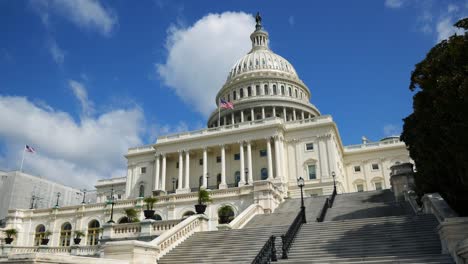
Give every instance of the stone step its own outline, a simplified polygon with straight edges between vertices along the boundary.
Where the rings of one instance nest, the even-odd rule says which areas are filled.
[[[291,263],[304,264],[309,263],[314,264],[319,263],[323,264],[334,263],[373,263],[415,263],[413,264],[420,263],[439,263],[450,264],[454,263],[452,259],[449,255],[427,254],[429,255],[419,255],[397,256],[390,256],[392,255],[377,257],[370,257],[348,258],[341,258],[331,257],[329,258],[323,257],[318,260],[296,260],[286,259],[288,260],[279,259],[278,263]]]

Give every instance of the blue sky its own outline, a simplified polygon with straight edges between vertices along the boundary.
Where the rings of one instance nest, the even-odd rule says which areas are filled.
[[[311,101],[324,114],[331,114],[337,123],[344,144],[358,144],[362,135],[374,140],[401,132],[402,121],[412,110],[412,93],[408,90],[410,72],[433,45],[455,32],[451,25],[458,19],[468,14],[468,1],[393,0],[343,1],[253,1],[177,1],[170,0],[124,1],[104,1],[92,0],[70,1],[52,0],[10,1],[2,0],[0,7],[0,169],[11,170],[18,168],[23,144],[30,144],[39,151],[35,154],[26,156],[24,170],[73,185],[90,186],[99,178],[125,175],[125,152],[128,147],[152,143],[158,135],[205,127],[207,114],[214,109],[214,96],[224,81],[231,65],[249,49],[254,20],[249,14],[261,11],[265,29],[269,32],[272,50],[289,60],[312,93]]]

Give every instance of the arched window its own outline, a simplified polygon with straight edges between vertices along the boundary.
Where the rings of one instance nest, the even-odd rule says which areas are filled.
[[[44,225],[41,224],[37,226],[35,230],[35,235],[34,244],[35,246],[39,246],[41,244],[41,240],[46,237],[44,236],[46,230]]]
[[[239,186],[238,185],[240,181],[240,171],[236,171],[235,174],[235,186]]]
[[[233,91],[233,100],[237,100],[237,96],[236,91]]]
[[[252,96],[252,90],[250,86],[248,86],[247,93],[248,91],[248,95],[249,97]]]
[[[298,92],[296,88],[295,93],[295,97],[298,98]]]
[[[72,227],[70,223],[67,222],[62,225],[60,235],[60,246],[70,246],[71,234]]]
[[[260,86],[258,85],[256,85],[256,95],[259,96],[260,94]]]
[[[269,90],[268,85],[264,85],[264,93],[265,95],[269,95]]]
[[[97,245],[98,243],[100,229],[100,225],[98,221],[97,220],[93,220],[89,222],[88,227],[87,245]]]
[[[239,98],[243,98],[244,96],[244,90],[242,87],[239,92]]]
[[[277,93],[277,89],[276,85],[273,85],[273,95],[276,95]]]
[[[285,93],[285,91],[284,86],[281,86],[281,94],[284,95]]]
[[[292,96],[292,88],[290,87],[288,87],[289,93],[289,94],[287,95]]]
[[[158,221],[161,221],[162,219],[162,218],[159,214],[155,214],[151,219]]]
[[[219,224],[227,224],[231,222],[234,218],[234,215],[235,217],[234,211],[231,206],[227,205],[224,205],[218,209],[218,220]]]
[[[192,211],[188,211],[186,212],[182,215],[182,219],[188,218],[190,216],[196,214]]]
[[[266,180],[268,177],[268,172],[267,168],[262,168],[260,172],[261,172],[261,180]]]
[[[145,195],[145,188],[143,184],[141,184],[139,188],[139,197],[144,197]]]

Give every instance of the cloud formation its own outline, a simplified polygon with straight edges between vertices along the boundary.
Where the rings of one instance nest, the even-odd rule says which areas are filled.
[[[55,40],[56,39],[51,38],[47,43],[47,48],[53,59],[58,65],[62,65],[64,63],[65,55],[65,51],[60,48]]]
[[[399,127],[393,124],[388,124],[384,126],[383,131],[385,136],[399,136],[401,133],[401,127]]]
[[[85,86],[81,83],[77,81],[73,80],[69,80],[69,85],[76,98],[78,99],[81,105],[83,114],[88,116],[92,114],[94,111],[94,106],[93,102],[88,99],[88,95]]]
[[[101,114],[93,118],[84,115],[77,122],[68,113],[46,106],[34,103],[24,97],[0,96],[0,138],[5,148],[5,155],[0,155],[0,166],[11,170],[18,169],[22,150],[25,144],[31,145],[38,151],[34,154],[27,155],[24,164],[24,170],[63,183],[77,187],[92,187],[97,179],[126,175],[126,161],[123,155],[127,152],[128,148],[142,144],[141,138],[145,125],[143,111],[137,107],[126,109],[116,109]]]
[[[50,14],[55,14],[71,22],[77,26],[84,29],[93,30],[98,32],[105,36],[109,36],[114,28],[117,24],[118,20],[117,16],[113,10],[107,7],[103,6],[99,0],[79,0],[75,1],[53,0],[31,0],[31,3],[40,16],[43,23],[48,27],[50,23]]]
[[[172,88],[181,99],[203,115],[208,116],[215,107],[214,97],[223,84],[231,67],[238,59],[249,51],[251,47],[249,36],[253,30],[255,23],[252,15],[241,12],[225,12],[221,14],[210,14],[202,18],[189,27],[171,26],[168,30],[168,34],[166,42],[167,58],[166,63],[156,64],[156,73],[168,87]]]
[[[393,8],[400,8],[403,4],[403,0],[385,0],[385,2],[384,3],[386,7]]]

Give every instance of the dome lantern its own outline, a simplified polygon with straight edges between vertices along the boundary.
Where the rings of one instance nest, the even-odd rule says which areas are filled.
[[[250,35],[250,38],[252,42],[252,51],[260,49],[269,49],[268,46],[269,37],[268,32],[264,31],[262,27],[261,22],[262,19],[258,11],[255,17],[256,21],[255,31]]]

